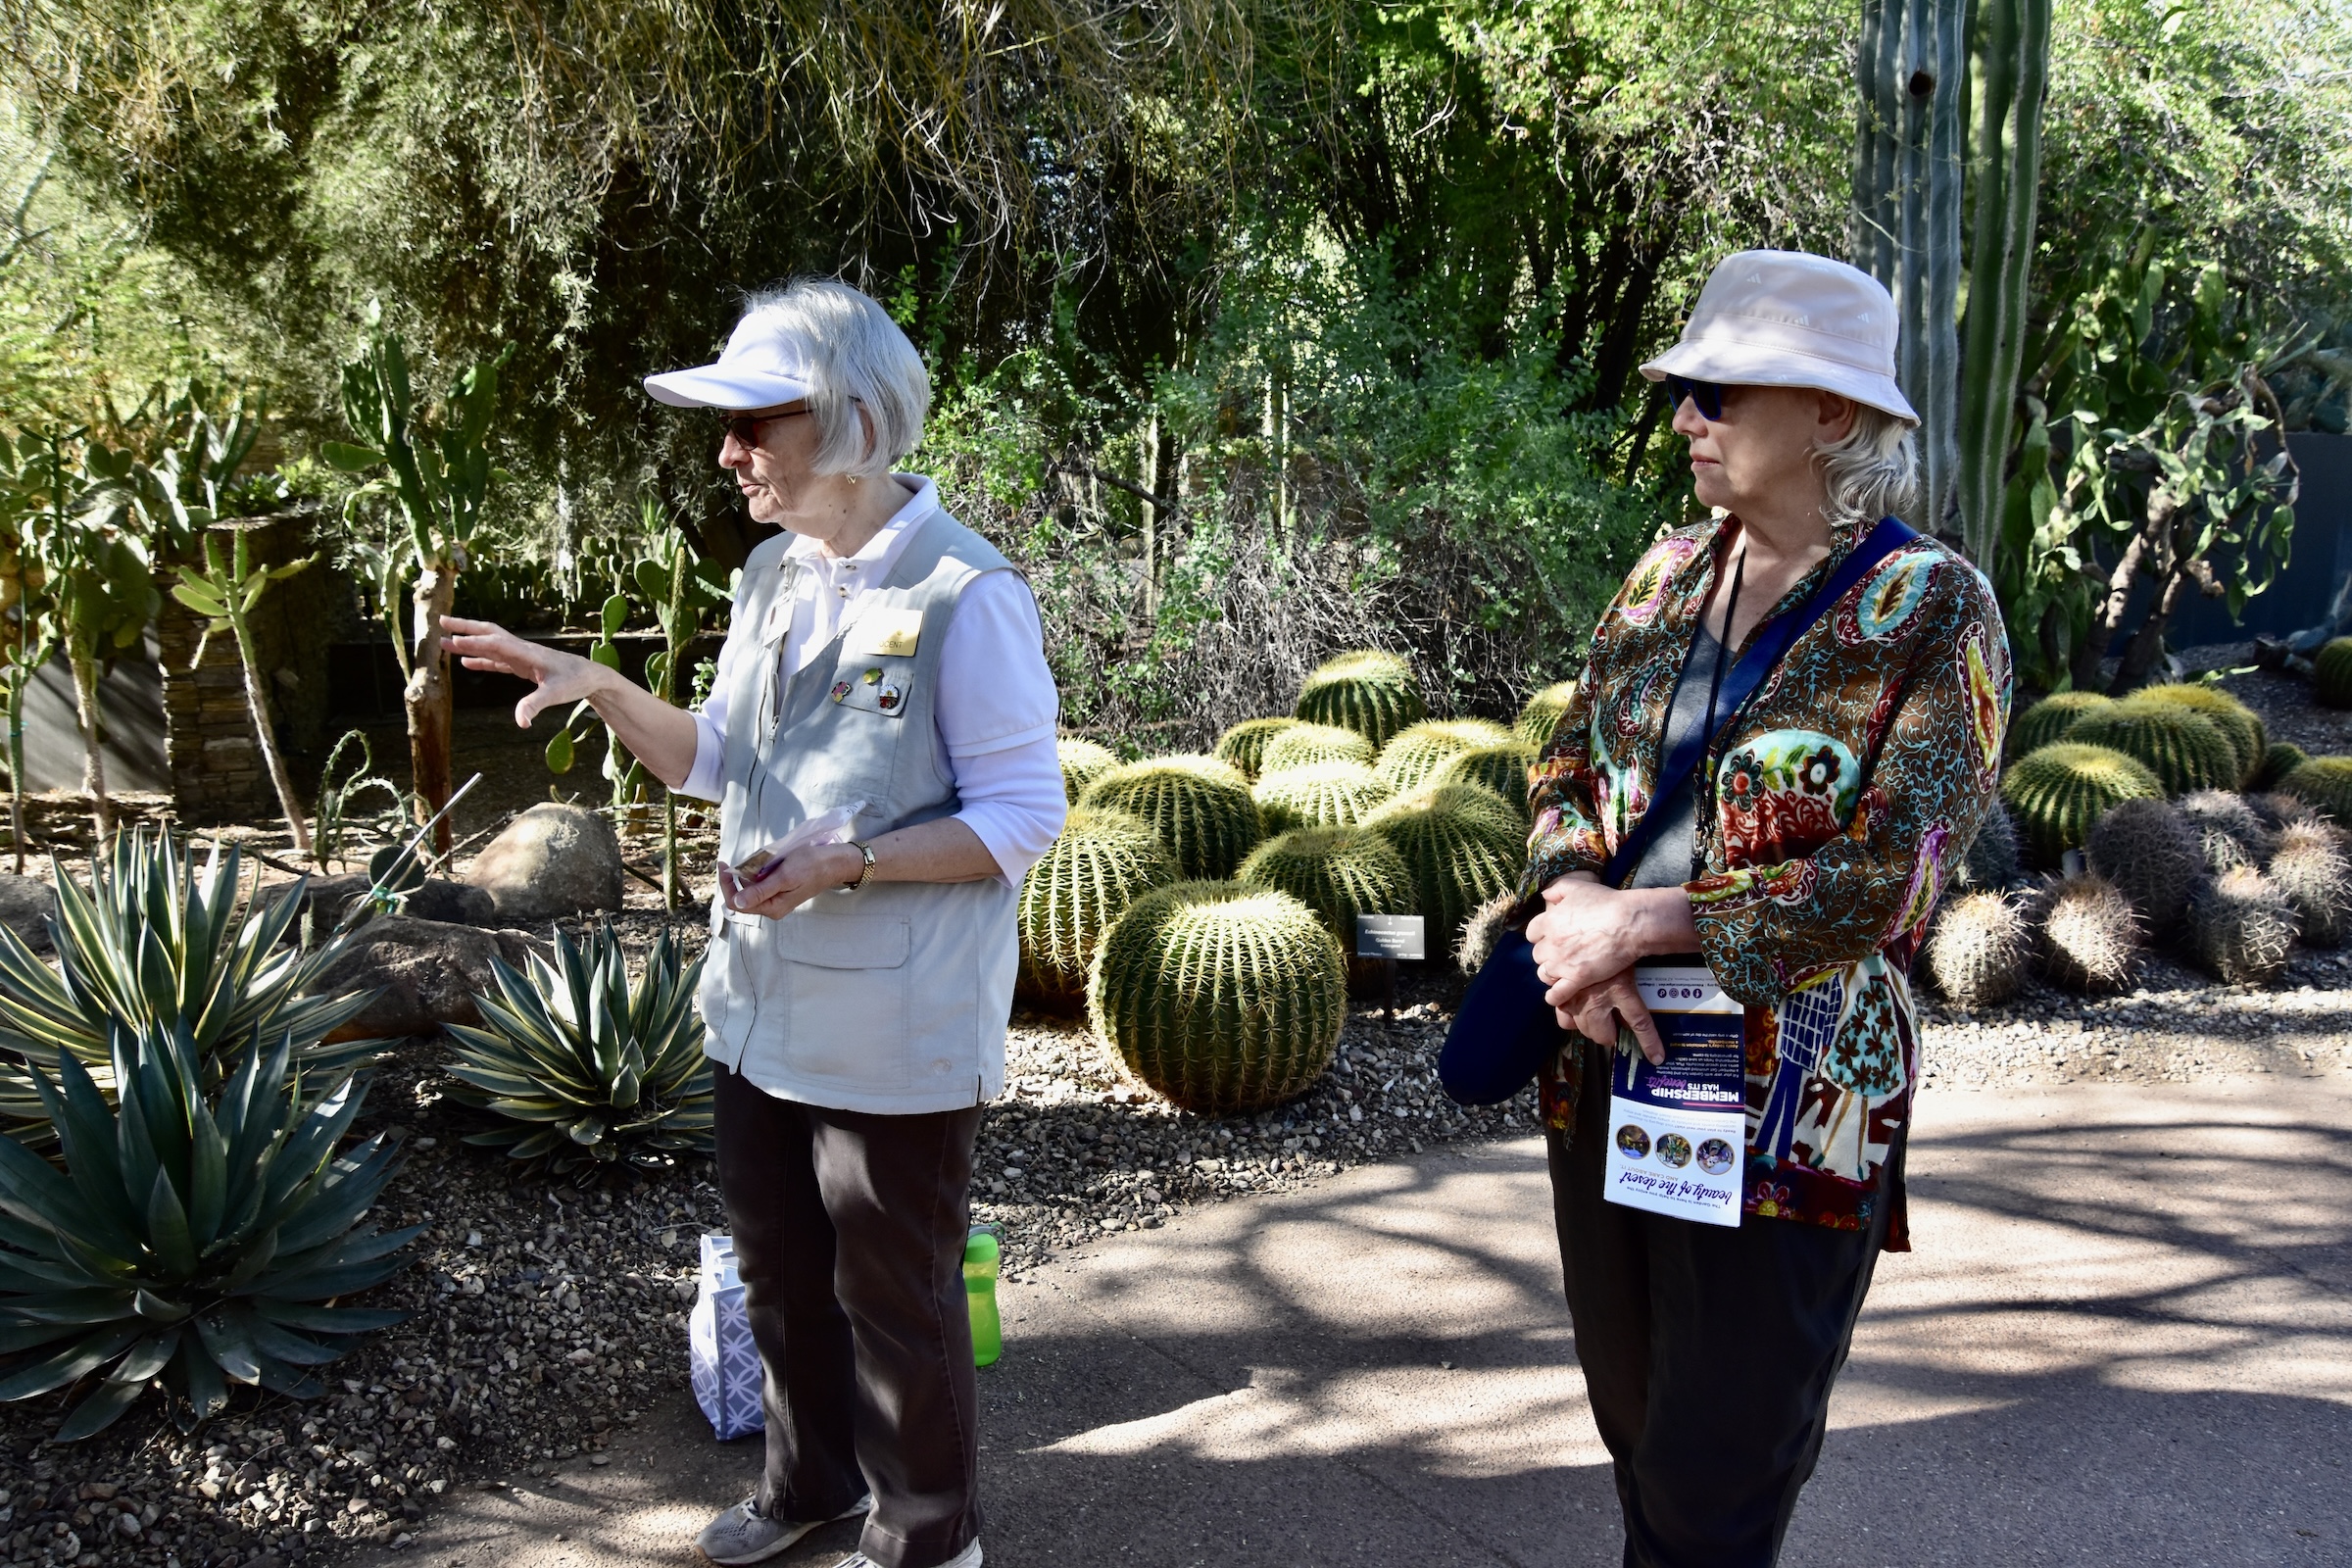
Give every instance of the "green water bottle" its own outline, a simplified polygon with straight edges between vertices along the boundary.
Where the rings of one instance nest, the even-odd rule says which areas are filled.
[[[963,1266],[971,1329],[975,1366],[986,1367],[998,1360],[1002,1351],[1002,1325],[996,1297],[1001,1251],[997,1235],[984,1228],[973,1228],[967,1239]]]

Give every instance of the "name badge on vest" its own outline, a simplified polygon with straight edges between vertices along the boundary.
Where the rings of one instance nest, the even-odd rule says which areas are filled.
[[[830,690],[830,700],[837,705],[877,713],[889,717],[899,717],[904,713],[911,681],[908,671],[872,666],[859,671],[842,673]]]
[[[861,614],[850,635],[844,652],[851,658],[911,658],[917,651],[923,616],[920,610],[876,608]]]
[[[1628,1039],[1615,1054],[1611,1071],[1610,1135],[1602,1174],[1605,1200],[1702,1223],[1738,1227],[1741,1217],[1741,1160],[1746,1123],[1742,1008],[1724,995],[1707,967],[1639,965],[1635,971],[1636,986],[1665,1045],[1665,1061],[1654,1067]]]

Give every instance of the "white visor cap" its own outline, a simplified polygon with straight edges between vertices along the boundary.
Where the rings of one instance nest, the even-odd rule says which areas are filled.
[[[1639,368],[1652,382],[1670,375],[1724,384],[1808,387],[1835,392],[1916,424],[1920,419],[1896,381],[1897,316],[1891,296],[1879,281],[1848,264],[1803,252],[1753,250],[1732,254],[1717,266],[1705,285],[1676,346]]]
[[[652,397],[667,406],[737,411],[766,409],[810,397],[815,378],[796,336],[785,331],[780,314],[756,310],[738,321],[717,363],[645,376],[644,385]]]

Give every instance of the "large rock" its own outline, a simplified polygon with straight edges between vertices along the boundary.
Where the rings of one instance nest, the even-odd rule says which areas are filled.
[[[51,937],[46,921],[55,909],[55,894],[50,885],[36,878],[0,872],[0,924],[14,931],[33,953],[44,954],[52,951]]]
[[[421,920],[493,928],[501,924],[495,903],[486,891],[466,883],[430,878],[408,895],[400,912]],[[372,882],[365,872],[312,877],[304,888],[302,911],[312,915],[316,937],[322,938],[343,916],[353,901],[368,891]]]
[[[619,910],[623,905],[624,874],[617,837],[603,816],[578,807],[546,802],[523,812],[480,853],[465,880],[490,894],[502,921],[529,923],[589,911]]]
[[[522,930],[491,930],[402,915],[381,915],[367,922],[351,935],[345,950],[321,976],[321,990],[379,989],[379,994],[365,1012],[335,1033],[335,1040],[430,1034],[446,1023],[478,1024],[481,1019],[472,998],[493,987],[492,958],[501,957],[515,968],[525,968],[530,955],[548,956],[550,949]]]

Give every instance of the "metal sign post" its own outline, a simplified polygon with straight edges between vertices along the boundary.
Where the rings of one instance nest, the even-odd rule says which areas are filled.
[[[1355,956],[1379,959],[1384,975],[1384,1023],[1394,1025],[1397,970],[1399,960],[1426,960],[1426,921],[1421,915],[1357,914]]]

